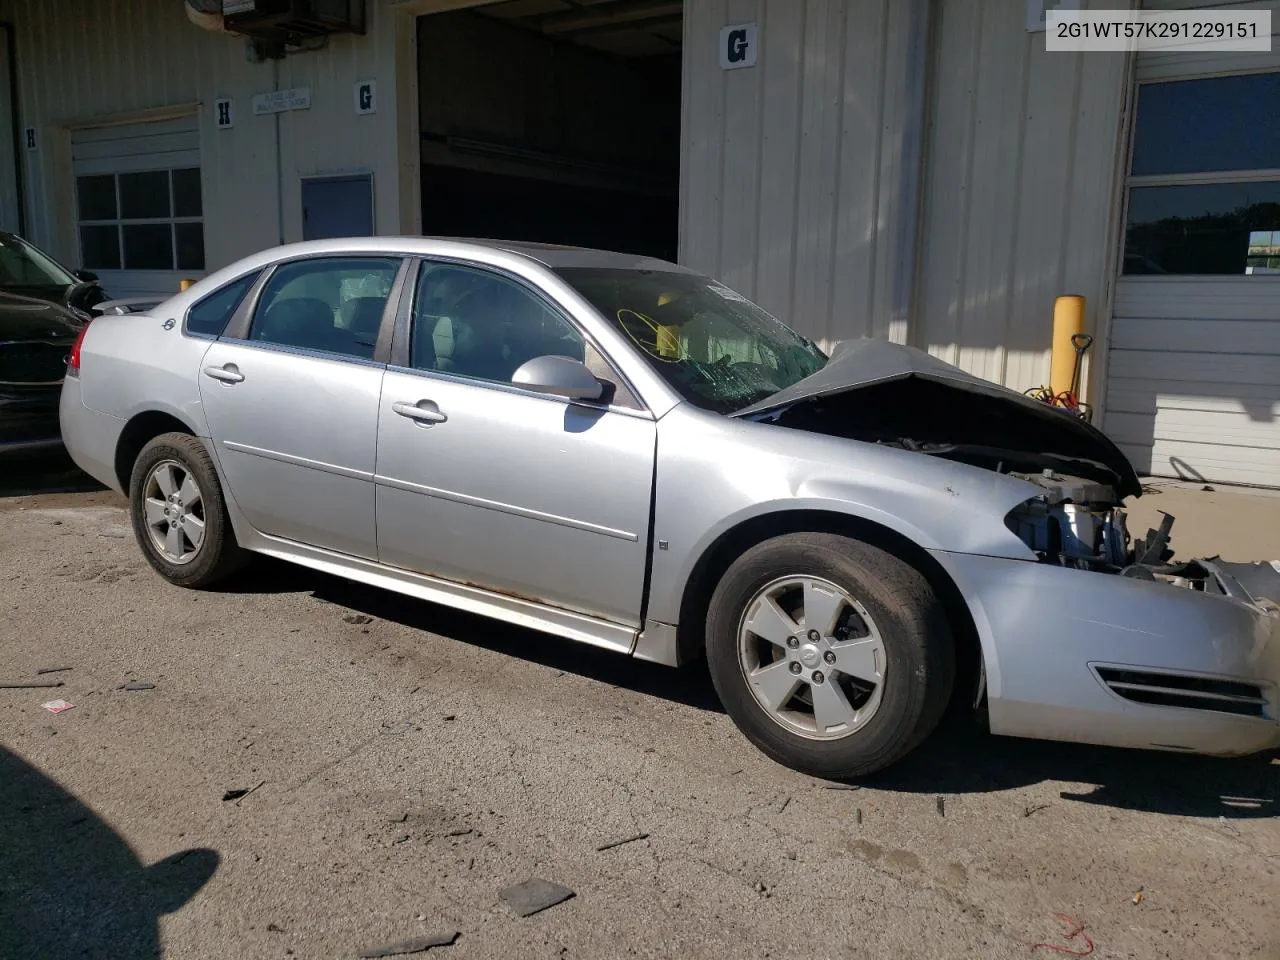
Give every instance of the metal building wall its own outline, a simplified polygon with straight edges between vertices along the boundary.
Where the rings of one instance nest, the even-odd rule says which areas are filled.
[[[718,276],[806,334],[824,343],[864,335],[903,339],[910,294],[909,277],[919,163],[913,161],[908,117],[922,97],[926,49],[911,44],[924,5],[913,0],[686,0],[681,258],[686,265]],[[759,24],[759,62],[755,68],[722,71],[717,54],[722,27],[750,21]]]
[[[1087,325],[1095,334],[1105,334],[1121,199],[1116,186],[1124,136],[1130,56],[1112,53],[1074,54],[1045,51],[1045,33],[1028,33],[1024,5],[1001,0],[940,0],[937,12],[925,200],[920,250],[918,317],[910,342],[979,375],[1021,390],[1047,382],[1054,297],[1071,292],[1088,297]],[[1115,9],[1129,5],[1121,0],[1094,0],[1086,7]]]
[[[16,163],[21,154],[21,147],[13,141],[10,75],[11,58],[13,51],[9,49],[8,33],[0,32],[0,230],[18,232],[20,224]],[[12,24],[12,10],[8,0],[0,0],[0,24]]]
[[[39,129],[39,150],[26,156],[30,237],[72,264],[77,257],[69,129],[93,123],[143,119],[191,110],[199,112],[205,218],[206,260],[210,270],[260,248],[302,237],[300,176],[370,171],[375,183],[377,230],[386,233],[412,230],[417,219],[418,159],[401,141],[416,137],[416,117],[401,130],[398,101],[416,90],[412,16],[392,11],[389,0],[370,0],[367,36],[334,36],[326,50],[292,55],[280,63],[248,63],[244,40],[200,30],[187,19],[180,0],[9,0],[7,5],[17,26],[23,125]],[[276,116],[254,116],[250,102],[255,94],[296,87],[312,89],[311,109],[279,114],[279,165],[276,153]],[[370,117],[354,114],[354,83],[370,79],[378,82],[378,111]],[[235,98],[234,127],[228,131],[216,129],[213,100]]]

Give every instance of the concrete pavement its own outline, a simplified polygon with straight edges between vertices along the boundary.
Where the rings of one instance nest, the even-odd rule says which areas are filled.
[[[1210,760],[996,739],[953,725],[906,762],[855,790],[839,790],[773,765],[744,740],[717,706],[702,670],[670,671],[265,561],[222,590],[200,594],[167,586],[149,570],[133,542],[122,500],[108,493],[76,492],[0,499],[0,681],[32,677],[40,667],[71,666],[62,688],[0,692],[0,957],[183,957],[352,957],[362,948],[445,930],[461,936],[427,957],[770,957],[1017,958],[1040,941],[1083,951],[1054,913],[1082,921],[1101,958],[1276,958],[1280,952],[1275,896],[1280,887],[1280,762]],[[501,889],[533,876],[569,885],[577,897],[523,920],[498,903]],[[1169,491],[1149,500],[1180,505],[1179,549],[1207,534]],[[39,706],[56,695],[76,705],[56,716]],[[596,847],[643,833],[647,838],[598,852]],[[223,793],[262,785],[236,803]],[[133,693],[119,688],[132,680],[156,685]]]

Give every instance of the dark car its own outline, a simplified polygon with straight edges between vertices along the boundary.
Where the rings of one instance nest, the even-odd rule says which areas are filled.
[[[56,450],[62,446],[57,413],[66,357],[78,333],[107,297],[92,274],[70,272],[36,247],[14,235],[0,231],[0,456],[18,453],[30,454]]]

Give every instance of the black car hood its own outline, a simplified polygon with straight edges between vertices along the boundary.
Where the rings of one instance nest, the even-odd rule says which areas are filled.
[[[878,399],[904,400],[915,383],[920,398],[928,397],[928,410],[917,415],[921,423],[963,416],[965,398],[984,400],[972,405],[974,416],[984,418],[976,433],[986,424],[988,431],[980,440],[996,448],[1003,442],[1028,454],[1089,463],[1105,474],[1121,496],[1140,496],[1141,485],[1134,468],[1122,451],[1100,430],[1072,414],[966,372],[919,349],[884,341],[864,338],[841,343],[821,370],[785,389],[732,414],[736,417],[763,421],[794,407],[856,391],[879,392]],[[875,411],[863,412],[866,420],[875,421]],[[890,384],[897,386],[893,393],[878,389]]]
[[[0,291],[0,342],[13,341],[55,341],[73,339],[85,324],[71,309],[49,301]]]

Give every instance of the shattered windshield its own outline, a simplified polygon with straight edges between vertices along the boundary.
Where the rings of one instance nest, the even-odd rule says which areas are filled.
[[[708,278],[684,273],[632,269],[562,268],[556,272],[590,302],[639,348],[654,369],[686,400],[704,409],[725,414],[745,408],[815,373],[828,361],[817,346],[736,292]]]
[[[3,234],[0,238],[0,288],[7,289],[58,287],[70,286],[77,283],[76,279],[54,261],[31,245],[13,235]]]

